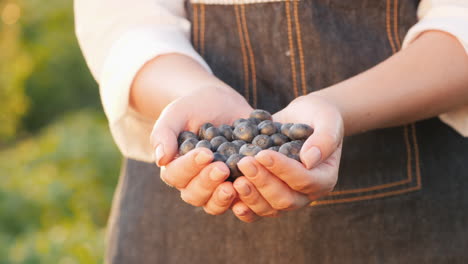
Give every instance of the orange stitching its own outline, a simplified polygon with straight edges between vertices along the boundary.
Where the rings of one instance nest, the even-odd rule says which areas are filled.
[[[301,76],[302,88],[303,95],[307,95],[307,87],[305,77],[305,70],[304,59],[302,43],[301,32],[301,28],[299,19],[298,14],[298,1],[293,1],[296,30],[297,43],[298,47],[300,63]]]
[[[398,0],[394,0],[394,33],[397,45],[399,51],[401,48],[401,46],[398,31],[398,19],[399,13],[398,4]]]
[[[242,30],[241,25],[241,20],[240,18],[238,5],[234,5],[235,9],[236,20],[241,48],[243,60],[244,76],[245,87],[244,90],[244,96],[248,102],[250,97],[249,94],[249,74],[247,58],[246,52],[244,44],[244,39]]]
[[[407,171],[408,177],[412,182],[412,155],[411,146],[409,138],[408,126],[406,124],[404,127],[404,137],[405,145],[407,149]]]
[[[419,150],[418,141],[417,143],[416,127],[415,123],[412,123],[411,125],[412,131],[412,135],[415,151],[415,156],[416,170],[417,182],[417,186],[420,190],[421,189],[422,183],[420,169]]]
[[[286,0],[285,3],[286,8],[286,12],[288,28],[288,38],[290,51],[291,63],[292,78],[295,98],[296,97],[298,97],[298,91],[296,75],[296,68],[295,55],[292,37],[292,30],[290,10],[290,5],[289,7],[290,0]]]
[[[320,205],[331,204],[342,203],[360,201],[364,200],[368,200],[376,198],[381,198],[396,195],[407,193],[413,191],[419,190],[421,186],[415,186],[406,189],[398,190],[387,192],[370,195],[360,196],[351,198],[347,198],[334,200],[326,200],[314,201],[309,204],[311,206]]]
[[[251,44],[247,25],[245,13],[245,5],[241,3],[241,9],[242,21],[245,37],[246,44],[250,59],[250,64],[252,73],[252,77],[253,97],[253,105],[255,109],[257,106],[257,93],[256,76],[255,59]]]
[[[201,50],[201,54],[203,57],[205,50],[205,5],[203,4],[201,4],[201,9],[200,32],[200,38],[201,46],[200,44]]]
[[[334,196],[338,195],[351,194],[361,192],[366,192],[379,190],[397,186],[405,184],[410,183],[412,179],[408,178],[407,179],[396,182],[392,182],[380,185],[373,186],[364,188],[339,191],[335,191],[328,194],[328,196]]]
[[[390,2],[389,0],[386,0],[386,26],[387,34],[393,53],[397,52],[396,51],[395,44],[394,45],[393,38],[391,32],[390,15],[390,11],[391,7]]]
[[[193,44],[195,49],[198,50],[198,13],[197,9],[198,5],[194,4],[193,7]]]

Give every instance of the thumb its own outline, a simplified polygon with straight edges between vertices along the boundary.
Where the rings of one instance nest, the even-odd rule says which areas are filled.
[[[178,147],[177,138],[179,134],[185,128],[186,119],[184,116],[183,111],[176,111],[172,105],[168,105],[161,113],[153,128],[150,138],[151,145],[153,146],[154,151],[154,155],[156,164],[160,167],[166,165],[174,159],[178,152]]]
[[[328,159],[336,150],[339,146],[343,137],[343,121],[340,114],[330,111],[331,112],[320,113],[320,115],[315,116],[311,123],[314,129],[313,134],[307,139],[301,149],[300,156],[301,160],[307,169],[311,169],[323,161]]]

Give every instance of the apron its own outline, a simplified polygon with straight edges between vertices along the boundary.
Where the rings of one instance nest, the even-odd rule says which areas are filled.
[[[468,169],[468,141],[434,117],[428,120],[399,127],[376,130],[345,138],[338,182],[333,192],[312,204],[310,208],[288,213],[276,219],[267,219],[251,224],[242,223],[229,212],[221,216],[211,216],[181,201],[178,191],[167,187],[159,178],[159,170],[155,165],[131,160],[125,162],[114,200],[108,233],[108,247],[106,259],[108,263],[378,263],[468,263]],[[283,108],[294,98],[329,86],[367,70],[397,52],[408,29],[416,23],[417,0],[297,0],[193,0],[186,2],[187,15],[192,23],[192,43],[211,67],[215,75],[242,94],[254,108],[264,109],[273,113]]]

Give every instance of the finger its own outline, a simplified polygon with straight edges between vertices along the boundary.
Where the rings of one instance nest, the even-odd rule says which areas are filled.
[[[230,208],[232,202],[236,196],[236,194],[231,182],[224,182],[218,186],[213,194],[204,207],[205,212],[212,215],[219,215],[223,213]]]
[[[302,207],[308,204],[309,202],[308,198],[304,195],[293,190],[284,182],[262,166],[252,157],[244,157],[238,164],[238,166],[248,180],[253,184],[264,199],[276,210],[290,210]],[[293,161],[301,166],[299,162]]]
[[[314,132],[305,142],[301,149],[300,154],[301,160],[308,170],[310,169],[331,156],[341,143],[343,135],[343,122],[340,114],[337,112],[329,110],[331,111],[324,111],[320,112],[320,115],[313,119],[312,124],[314,128]]]
[[[160,115],[154,126],[151,134],[150,139],[151,144],[155,150],[154,155],[156,164],[160,167],[168,164],[176,155],[178,151],[177,137],[180,132],[184,129],[187,118],[180,111],[176,111],[174,106],[175,101],[165,108]]]
[[[239,196],[239,199],[243,201],[253,212],[259,216],[269,217],[269,216],[273,217],[277,216],[278,212],[268,203],[251,183],[244,177],[239,177],[234,183],[233,185]]]
[[[306,169],[304,165],[277,152],[269,150],[265,150],[258,153],[255,157],[256,161],[263,165],[267,170],[280,179],[292,189],[299,192],[306,194],[318,192],[330,186],[330,182],[335,181],[334,177],[328,177],[327,172],[331,173],[336,168],[330,167],[323,171],[323,166],[313,172]]]
[[[245,203],[241,201],[238,201],[232,206],[232,210],[235,216],[240,220],[244,222],[251,223],[260,220],[261,218],[254,213]]]
[[[192,205],[197,206],[201,206],[205,205],[212,195],[218,185],[222,183],[228,178],[229,174],[229,170],[225,164],[221,162],[215,162],[203,168],[199,175],[195,176],[188,184],[185,188],[181,190],[181,198],[186,202]]]
[[[205,148],[197,148],[178,158],[173,161],[166,166],[164,170],[161,171],[161,178],[167,183],[177,188],[185,188],[188,183],[197,175],[201,172],[203,168],[209,164],[213,159],[213,153],[209,150]]]

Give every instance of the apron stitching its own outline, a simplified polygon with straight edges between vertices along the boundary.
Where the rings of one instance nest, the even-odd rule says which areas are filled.
[[[292,33],[292,27],[290,9],[290,0],[286,0],[288,1],[285,1],[286,12],[287,20],[288,38],[290,51],[291,69],[292,73],[291,72],[294,91],[294,97],[297,98],[298,96],[298,91],[296,75],[296,69],[295,54]]]
[[[301,33],[301,28],[299,19],[298,14],[298,1],[293,1],[294,11],[295,23],[296,29],[297,43],[299,55],[300,65],[301,76],[302,90],[303,95],[307,95],[307,87],[305,77],[305,71],[304,58]]]
[[[394,33],[397,45],[398,45],[398,50],[402,49],[401,48],[401,45],[399,36],[398,31],[398,16],[399,12],[398,5],[398,0],[394,0]]]
[[[201,42],[200,48],[200,52],[202,56],[204,55],[205,51],[205,5],[203,4],[201,4],[201,10],[200,17],[201,15],[200,22],[200,44]]]
[[[244,85],[244,96],[248,102],[250,97],[249,94],[249,72],[247,58],[246,52],[244,44],[244,39],[242,30],[241,26],[241,22],[238,4],[233,7],[235,8],[236,22],[238,30],[239,37],[242,54],[243,59],[244,79],[245,84]]]
[[[419,149],[416,132],[416,124],[414,123],[411,124],[412,131],[412,135],[414,143],[415,156],[416,170],[417,184],[418,190],[421,189],[422,185],[421,175],[420,168]]]
[[[198,6],[199,5],[195,4],[193,6],[193,44],[195,49],[198,50]]]
[[[390,13],[391,6],[390,4],[390,0],[386,0],[386,25],[387,35],[393,52],[391,53],[396,53],[396,50],[394,42],[391,31]]]
[[[248,53],[250,58],[250,66],[252,78],[253,98],[253,107],[257,109],[257,91],[256,78],[256,74],[255,59],[250,40],[247,24],[245,12],[245,6],[243,3],[241,6],[241,14],[243,29],[244,29],[245,39],[246,44]]]

